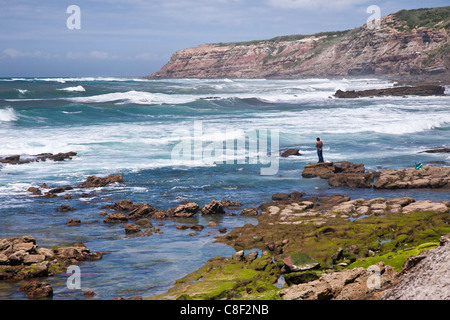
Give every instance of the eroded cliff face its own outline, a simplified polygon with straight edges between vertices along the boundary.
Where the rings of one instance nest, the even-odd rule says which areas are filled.
[[[295,36],[280,37],[268,40],[237,43],[206,44],[176,52],[161,70],[148,76],[152,79],[163,78],[291,78],[314,77],[365,76],[425,76],[450,77],[450,54],[448,18],[431,26],[412,28],[408,28],[405,21],[393,14],[381,19],[380,29],[371,29],[366,26],[342,32],[324,33],[307,37]]]

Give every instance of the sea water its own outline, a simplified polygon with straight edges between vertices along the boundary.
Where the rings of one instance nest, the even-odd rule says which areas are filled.
[[[240,210],[226,210],[237,215],[203,216],[181,220],[151,221],[163,233],[146,236],[126,236],[122,225],[104,225],[100,207],[125,199],[138,203],[148,203],[163,211],[185,200],[197,202],[201,206],[213,200],[228,199],[241,202],[246,209],[271,200],[271,195],[280,192],[304,191],[309,195],[324,196],[339,193],[355,198],[411,196],[417,199],[450,200],[448,192],[436,190],[410,190],[388,191],[365,189],[330,188],[324,179],[302,179],[301,172],[306,164],[317,161],[315,142],[318,136],[324,141],[324,161],[348,161],[364,164],[369,171],[390,168],[412,168],[416,162],[450,161],[449,153],[420,153],[425,150],[450,146],[450,97],[389,97],[346,99],[333,98],[335,90],[358,90],[392,87],[396,83],[381,79],[223,80],[186,79],[166,80],[148,80],[135,78],[0,78],[0,157],[18,154],[25,158],[41,153],[78,152],[75,158],[61,162],[46,161],[0,166],[0,238],[32,235],[42,248],[84,242],[91,251],[107,252],[100,261],[86,262],[81,265],[81,290],[69,290],[65,284],[69,274],[62,274],[44,279],[52,284],[55,294],[53,299],[87,299],[81,293],[92,289],[96,294],[95,299],[110,299],[117,296],[126,298],[137,295],[145,297],[166,292],[176,280],[198,268],[213,256],[231,256],[235,249],[213,241],[220,227],[231,228],[249,223],[256,224],[256,218],[240,216]],[[209,162],[191,158],[174,159],[172,151],[192,134],[200,123],[202,129],[201,146],[219,146],[227,140],[255,136],[262,131],[275,132],[279,149],[298,148],[302,155],[284,158],[271,151],[266,158],[277,162],[277,171],[269,175],[261,174],[261,169],[268,164],[260,161],[263,150],[244,150],[243,157],[230,162]],[[52,187],[78,185],[91,175],[106,176],[112,174],[122,174],[126,182],[93,189],[75,189],[65,192],[73,196],[71,200],[31,196],[27,189],[45,183]],[[1,283],[0,299],[24,299],[23,293],[16,290],[21,283]],[[190,230],[176,230],[176,224],[202,224],[206,226],[197,236],[188,236]],[[55,210],[64,203],[77,210],[64,213]],[[65,223],[70,219],[81,219],[82,225],[69,227]],[[215,221],[219,227],[207,227],[208,221]],[[95,195],[87,198],[80,196],[83,191]]]

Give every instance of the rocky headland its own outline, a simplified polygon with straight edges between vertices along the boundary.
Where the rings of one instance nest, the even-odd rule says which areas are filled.
[[[441,84],[448,84],[450,79],[449,43],[450,7],[427,9],[405,10],[383,17],[380,22],[380,28],[372,29],[365,25],[351,30],[332,32],[324,32],[312,35],[300,35],[282,36],[266,40],[258,40],[245,42],[205,44],[195,47],[181,50],[173,54],[169,62],[158,71],[148,76],[149,79],[172,78],[267,78],[344,77],[370,76],[389,77],[394,79],[431,80]]]

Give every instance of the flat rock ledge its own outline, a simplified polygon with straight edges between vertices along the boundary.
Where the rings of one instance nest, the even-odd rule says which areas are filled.
[[[31,236],[22,236],[15,238],[6,238],[0,239],[0,280],[18,280],[31,279],[45,277],[65,272],[67,266],[89,260],[98,260],[102,258],[103,252],[92,253],[83,243],[77,243],[71,246],[65,246],[55,247],[51,249],[38,247],[35,239]]]
[[[418,170],[414,168],[404,169],[387,169],[381,172],[373,171],[367,173],[363,164],[356,164],[346,161],[339,162],[311,163],[306,165],[302,173],[302,178],[313,178],[318,177],[323,179],[327,179],[330,186],[337,187],[341,186],[353,188],[397,189],[430,188],[450,188],[450,167],[445,167],[424,166]]]
[[[323,225],[328,219],[337,218],[342,218],[355,219],[370,216],[382,216],[388,214],[408,214],[416,212],[436,212],[445,213],[450,211],[450,201],[416,200],[410,197],[394,198],[385,199],[381,198],[366,199],[362,198],[351,200],[349,196],[337,194],[332,196],[320,198],[314,197],[297,198],[296,200],[273,201],[265,204],[260,207],[262,214],[272,216],[272,224],[300,224]]]

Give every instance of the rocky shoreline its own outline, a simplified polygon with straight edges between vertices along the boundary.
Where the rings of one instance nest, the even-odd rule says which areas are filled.
[[[432,268],[436,274],[447,277],[450,264],[449,244],[450,198],[439,201],[417,200],[410,197],[393,198],[353,199],[346,195],[336,194],[325,197],[309,196],[303,192],[275,193],[271,200],[256,207],[246,208],[240,202],[212,200],[203,206],[189,200],[166,210],[158,209],[148,203],[136,203],[124,199],[99,208],[105,224],[122,223],[125,236],[149,236],[162,231],[153,224],[158,220],[182,218],[184,223],[176,223],[176,230],[192,229],[190,236],[197,236],[206,226],[185,222],[196,215],[213,215],[236,214],[256,216],[258,225],[248,224],[229,231],[215,224],[219,234],[215,239],[234,248],[237,252],[231,257],[214,257],[202,267],[178,280],[167,293],[144,299],[248,299],[295,300],[347,299],[356,300],[421,298],[419,291],[410,296],[412,279],[419,279],[427,289],[427,298],[444,299],[450,297],[450,291],[439,286],[437,279],[426,273],[427,268]],[[82,242],[66,247],[40,248],[33,237],[23,236],[18,238],[0,239],[0,280],[41,279],[64,271],[68,265],[101,259],[104,252],[92,253]],[[450,168],[425,166],[421,169],[389,169],[379,172],[366,172],[364,165],[344,161],[332,163],[307,164],[302,172],[303,178],[326,178],[331,186],[343,186],[351,188],[449,188]],[[28,190],[31,196],[54,197],[76,188],[80,189],[125,183],[123,177],[119,174],[105,177],[90,176],[83,182],[75,186],[51,188],[45,184]],[[47,282],[31,281],[21,288],[30,299],[50,299],[54,291]],[[77,218],[68,220],[67,226],[79,225],[84,222]],[[72,211],[77,209],[62,204],[58,211]],[[374,279],[378,281],[375,289],[369,283]],[[129,299],[143,299],[139,296]],[[66,194],[60,199],[68,199]]]

